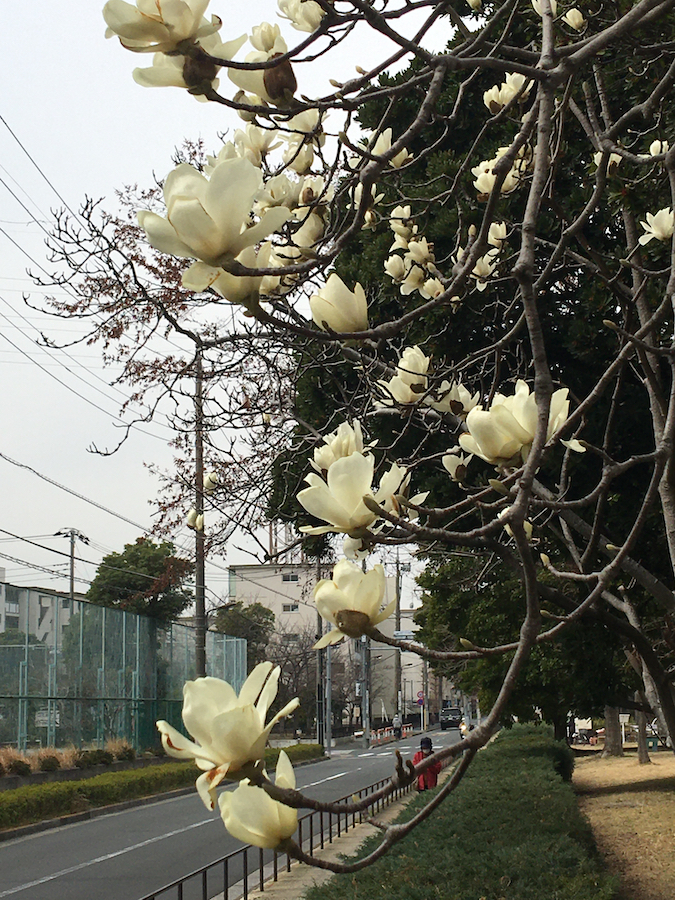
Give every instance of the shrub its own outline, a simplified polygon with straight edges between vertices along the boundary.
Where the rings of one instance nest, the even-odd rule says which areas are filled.
[[[17,756],[11,759],[8,764],[8,770],[10,774],[12,774],[24,777],[30,775],[32,770],[29,762]]]
[[[110,766],[114,760],[113,754],[107,750],[97,748],[90,751],[90,765],[103,765]]]
[[[607,900],[616,896],[616,880],[602,869],[588,825],[580,814],[572,789],[555,770],[556,764],[567,759],[545,729],[533,730],[516,726],[479,753],[458,788],[438,809],[375,864],[357,873],[334,877],[331,881],[304,894],[307,900],[360,900],[381,895],[385,884],[388,900],[477,900],[484,897],[493,900]],[[423,795],[412,800],[397,821],[411,819],[431,797]],[[359,851],[359,857],[372,851],[380,840],[379,836],[368,841]]]
[[[51,754],[39,754],[38,758],[39,760],[39,767],[41,771],[47,772],[59,770],[61,767],[61,762],[58,756]]]
[[[88,768],[93,764],[91,761],[91,752],[87,750],[80,750],[75,757],[73,761],[73,766],[82,769]]]
[[[5,774],[5,769],[4,765],[0,759],[0,777],[3,777]]]
[[[133,747],[124,740],[120,739],[107,741],[106,748],[113,756],[116,760],[125,761],[130,761],[136,759],[136,753]]]

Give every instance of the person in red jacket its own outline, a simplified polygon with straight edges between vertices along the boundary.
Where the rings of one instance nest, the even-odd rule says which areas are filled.
[[[418,777],[417,787],[418,791],[422,791],[436,787],[441,767],[441,761],[436,761],[422,773]],[[416,765],[433,753],[432,742],[428,736],[423,736],[420,742],[420,750],[416,752],[413,758],[413,764]]]

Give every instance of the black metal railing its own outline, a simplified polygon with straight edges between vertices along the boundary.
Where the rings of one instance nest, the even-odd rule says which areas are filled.
[[[280,869],[291,870],[291,859],[288,855],[247,845],[145,896],[141,900],[208,900],[219,895],[225,900],[247,900],[250,890],[264,891],[264,882],[277,880]],[[411,790],[410,786],[396,789],[384,799],[379,798],[367,812],[337,813],[326,811],[313,811],[299,818],[296,841],[306,853],[311,855],[318,849],[323,848],[367,818],[389,805]],[[386,778],[337,800],[337,803],[347,802],[356,794],[360,799],[374,793],[390,781]]]

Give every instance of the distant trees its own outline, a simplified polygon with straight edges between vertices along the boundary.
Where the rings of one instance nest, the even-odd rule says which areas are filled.
[[[141,536],[134,544],[126,544],[122,553],[113,552],[104,557],[86,597],[89,602],[147,616],[156,620],[161,624],[168,624],[176,619],[193,601],[193,594],[186,584],[193,570],[193,563],[189,560],[176,555],[174,545],[166,540],[158,544]]]
[[[217,611],[215,626],[216,631],[235,637],[244,638],[247,642],[247,668],[249,672],[259,663],[267,659],[266,650],[274,631],[275,623],[275,616],[273,612],[262,604],[256,601],[246,606],[242,601],[235,601]]]

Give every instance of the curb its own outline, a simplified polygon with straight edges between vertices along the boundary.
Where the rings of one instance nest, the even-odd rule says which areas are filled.
[[[135,798],[81,812],[45,820],[11,829],[0,831],[0,843],[49,830],[119,812],[129,809],[184,796],[195,792],[195,787],[193,785],[140,798]],[[304,760],[295,764],[294,768],[326,761],[330,758],[326,756],[308,760]]]

